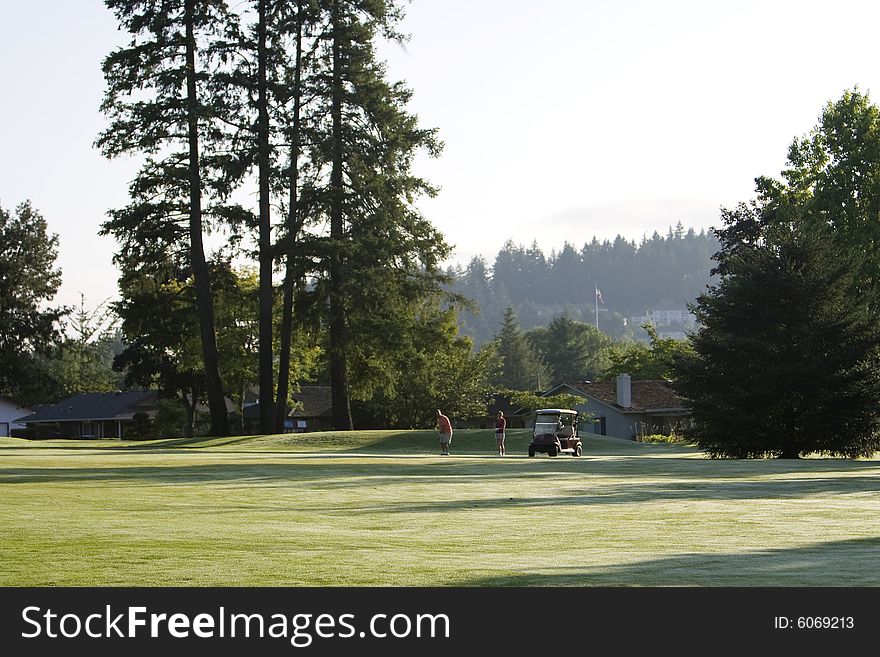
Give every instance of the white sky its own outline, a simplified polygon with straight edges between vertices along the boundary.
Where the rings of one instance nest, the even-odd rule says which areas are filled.
[[[855,85],[868,92],[880,89],[877,31],[880,3],[868,1],[740,0],[733,2],[686,0],[413,0],[402,28],[412,36],[405,49],[392,45],[382,49],[394,78],[406,80],[416,93],[411,108],[427,127],[438,127],[447,149],[439,160],[419,160],[417,171],[442,188],[438,198],[421,203],[424,212],[455,246],[455,260],[464,263],[479,252],[491,260],[507,238],[524,244],[536,239],[547,254],[567,240],[579,247],[594,236],[610,239],[619,233],[636,240],[677,222],[700,229],[717,223],[718,209],[752,197],[755,176],[779,174],[791,139],[813,127],[824,104]],[[90,306],[116,293],[116,271],[111,264],[114,240],[96,235],[107,209],[124,205],[133,163],[104,160],[91,144],[105,123],[98,110],[103,88],[100,60],[124,39],[101,0],[0,0],[0,204],[8,210],[27,198],[44,214],[52,231],[58,233],[64,281],[58,300],[73,304],[83,291]]]

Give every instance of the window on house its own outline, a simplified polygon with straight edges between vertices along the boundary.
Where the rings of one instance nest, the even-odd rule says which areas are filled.
[[[86,438],[97,437],[98,433],[98,426],[96,422],[86,421],[81,423],[81,437]]]

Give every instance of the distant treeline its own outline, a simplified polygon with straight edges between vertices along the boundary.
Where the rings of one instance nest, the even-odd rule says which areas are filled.
[[[554,249],[547,257],[535,242],[527,248],[508,241],[497,254],[491,267],[484,257],[474,257],[467,266],[451,268],[448,273],[454,278],[453,290],[474,301],[479,312],[462,312],[460,330],[480,344],[492,339],[499,331],[506,308],[513,307],[523,330],[548,324],[553,317],[566,311],[573,319],[591,323],[595,321],[595,290],[597,285],[601,295],[599,325],[604,333],[616,338],[643,337],[638,326],[626,325],[624,318],[643,315],[650,309],[683,309],[703,291],[710,278],[711,256],[719,250],[719,242],[712,231],[685,230],[680,223],[664,236],[657,232],[637,243],[618,236],[612,241],[594,239],[579,249],[567,240],[558,252]]]

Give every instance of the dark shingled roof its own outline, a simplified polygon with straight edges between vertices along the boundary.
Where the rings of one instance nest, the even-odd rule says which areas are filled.
[[[92,393],[79,394],[56,403],[40,406],[35,413],[21,419],[25,423],[103,420],[130,419],[136,412],[154,410],[157,399],[157,391],[126,391],[128,392]]]
[[[663,380],[631,380],[631,399],[632,405],[629,409],[621,407],[617,402],[616,381],[594,382],[583,382],[575,383],[567,382],[561,385],[567,386],[592,397],[608,405],[624,411],[637,412],[643,412],[665,410],[687,410],[681,398],[677,396],[673,390],[670,382]]]
[[[302,385],[300,391],[292,394],[293,399],[301,404],[303,407],[290,414],[290,417],[319,417],[332,418],[332,401],[331,386],[322,386],[318,385],[310,386]]]

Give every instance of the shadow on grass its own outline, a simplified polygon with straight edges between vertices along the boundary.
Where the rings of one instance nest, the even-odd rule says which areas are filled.
[[[574,492],[568,489],[556,496],[551,488],[545,495],[529,497],[502,497],[448,501],[407,505],[385,505],[375,511],[407,513],[435,513],[460,509],[488,509],[546,507],[554,508],[679,501],[722,501],[764,499],[794,499],[816,495],[835,494],[880,493],[880,481],[875,477],[847,477],[769,482],[759,485],[724,482],[714,482],[702,484],[669,484],[597,486],[593,492]]]
[[[483,479],[495,477],[508,479],[521,477],[552,476],[552,473],[537,473],[496,470],[490,472],[478,466],[462,467],[460,462],[451,468],[448,461],[425,460],[411,464],[377,465],[370,456],[361,463],[303,460],[298,459],[290,463],[238,463],[232,464],[216,463],[200,465],[110,466],[106,467],[0,468],[0,484],[119,481],[132,485],[152,485],[245,482],[275,483],[293,486],[303,482],[320,481],[322,488],[347,488],[359,485],[374,485],[381,481],[430,482],[449,477]],[[393,459],[383,455],[380,459]]]
[[[330,459],[292,458],[287,462],[254,462],[86,467],[0,467],[0,484],[32,484],[74,482],[118,482],[129,486],[189,485],[198,484],[275,486],[282,487],[313,486],[324,491],[399,484],[474,483],[493,481],[531,481],[538,492],[530,496],[490,497],[456,500],[453,494],[436,503],[383,503],[371,497],[372,505],[358,507],[363,512],[433,513],[463,509],[486,509],[542,507],[583,507],[663,501],[714,501],[760,499],[788,499],[833,494],[880,494],[880,464],[873,462],[837,462],[838,476],[824,469],[825,461],[804,461],[797,472],[750,468],[723,479],[710,467],[718,463],[689,459],[497,459],[488,458],[444,459],[399,459],[384,463],[390,456],[356,458],[339,456]]]
[[[542,573],[504,575],[475,579],[467,584],[474,586],[720,586],[877,586],[880,582],[880,572],[876,568],[876,556],[880,547],[880,538],[871,537],[834,542],[819,543],[797,548],[770,549],[743,553],[719,553],[684,554],[599,569],[580,569],[577,564],[562,564],[549,568],[539,564]]]
[[[144,453],[164,455],[200,453],[285,456],[300,459],[340,456],[365,456],[372,459],[434,456],[440,454],[436,432],[427,430],[376,431],[318,432],[257,436],[176,438],[150,441],[52,441],[23,441],[22,445],[0,445],[0,454],[9,448],[37,456],[52,450],[99,456],[114,456],[124,453]],[[536,468],[545,468],[538,462],[552,460],[556,470],[604,474],[602,467],[618,475],[636,475],[679,478],[689,469],[688,475],[703,478],[753,478],[757,475],[774,475],[798,472],[850,472],[877,467],[880,461],[858,461],[834,458],[792,460],[784,459],[706,459],[696,447],[680,444],[649,444],[585,433],[582,437],[585,457],[577,460],[565,455],[552,459],[540,454],[535,457]],[[451,450],[453,456],[489,456],[495,453],[494,434],[489,430],[461,430],[455,433]],[[508,454],[513,458],[526,456],[531,438],[531,430],[512,430],[507,439]],[[584,466],[584,462],[597,463],[596,459],[614,459],[615,465]]]

